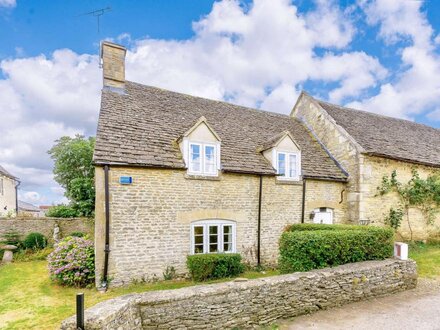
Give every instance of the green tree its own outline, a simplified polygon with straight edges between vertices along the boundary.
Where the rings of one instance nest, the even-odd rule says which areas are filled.
[[[60,138],[48,152],[54,161],[54,175],[55,179],[65,190],[65,195],[71,202],[71,206],[78,216],[93,216],[95,199],[94,176],[94,167],[92,161],[95,142],[95,137],[86,138],[81,135],[77,135],[73,138],[66,136]]]

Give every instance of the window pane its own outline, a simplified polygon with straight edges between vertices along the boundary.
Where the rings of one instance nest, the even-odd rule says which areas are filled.
[[[283,175],[287,174],[286,173],[286,169],[285,168],[286,164],[285,157],[286,155],[283,153],[279,153],[278,156],[278,174]]]
[[[209,226],[209,252],[211,253],[218,252],[218,236],[219,228],[216,224],[215,226]]]
[[[194,226],[194,253],[204,253],[203,249],[204,243],[204,227],[202,226]]]
[[[232,252],[232,242],[224,242],[224,250],[222,251],[227,252]]]
[[[203,226],[195,226],[194,229],[194,235],[203,235]]]
[[[228,225],[224,225],[226,226],[223,226],[223,251],[226,252],[232,252],[232,226]]]
[[[229,226],[224,226],[223,228],[224,232],[223,237],[224,235],[224,242],[231,242],[232,240],[232,226],[228,225]]]
[[[203,245],[203,236],[196,236],[194,237],[195,243],[195,245],[201,245],[199,244]]]
[[[213,146],[205,146],[205,172],[208,173],[215,173],[215,167],[216,163],[215,156],[215,147]]]
[[[196,172],[200,172],[201,170],[200,145],[192,144],[190,146],[190,170]]]
[[[297,156],[294,154],[290,154],[289,157],[289,176],[292,177],[296,177],[297,175]]]
[[[218,226],[211,226],[210,225],[209,230],[210,235],[213,234],[217,234],[218,232]]]

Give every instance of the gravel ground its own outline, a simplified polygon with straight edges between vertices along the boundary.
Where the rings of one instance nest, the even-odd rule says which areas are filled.
[[[393,330],[398,330],[415,329],[420,330],[440,330],[440,281],[420,279],[417,288],[403,292],[388,296],[350,304],[337,308],[319,311],[313,314],[296,317],[294,320],[287,320],[279,323],[279,328],[283,330],[310,329],[323,329],[328,330],[341,329],[372,330],[380,329]]]

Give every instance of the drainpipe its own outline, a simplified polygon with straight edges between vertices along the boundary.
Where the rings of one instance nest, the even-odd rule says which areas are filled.
[[[306,180],[303,176],[303,181],[302,198],[302,208],[301,223],[304,223],[305,221],[305,207],[306,189]]]
[[[16,211],[16,217],[18,217],[19,210],[18,199],[18,187],[20,186],[21,182],[18,180],[16,180],[17,183],[15,187],[15,191],[16,203],[15,207]]]
[[[105,187],[105,246],[104,250],[105,256],[104,262],[103,281],[102,285],[106,290],[108,286],[108,266],[110,249],[109,247],[110,233],[109,235],[110,227],[110,216],[109,193],[109,165],[105,165],[104,167],[105,181],[104,179]]]
[[[259,190],[258,209],[258,215],[257,234],[257,265],[260,266],[261,264],[261,219],[262,199],[262,193],[263,177],[261,174],[259,177]]]

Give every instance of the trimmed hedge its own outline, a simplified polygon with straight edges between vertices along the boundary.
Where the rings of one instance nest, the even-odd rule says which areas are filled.
[[[190,272],[192,279],[196,281],[205,281],[210,279],[214,279],[237,276],[244,271],[244,266],[241,262],[241,254],[228,254],[205,254],[189,255],[187,258],[187,266]]]
[[[355,228],[333,229],[326,228],[323,230],[317,230],[314,226],[309,230],[297,229],[290,231],[285,231],[280,238],[280,247],[279,268],[282,273],[289,273],[336,266],[348,263],[370,260],[378,260],[387,258],[392,256],[393,252],[393,245],[394,233],[391,228],[387,228],[368,226],[362,226],[362,229]]]

